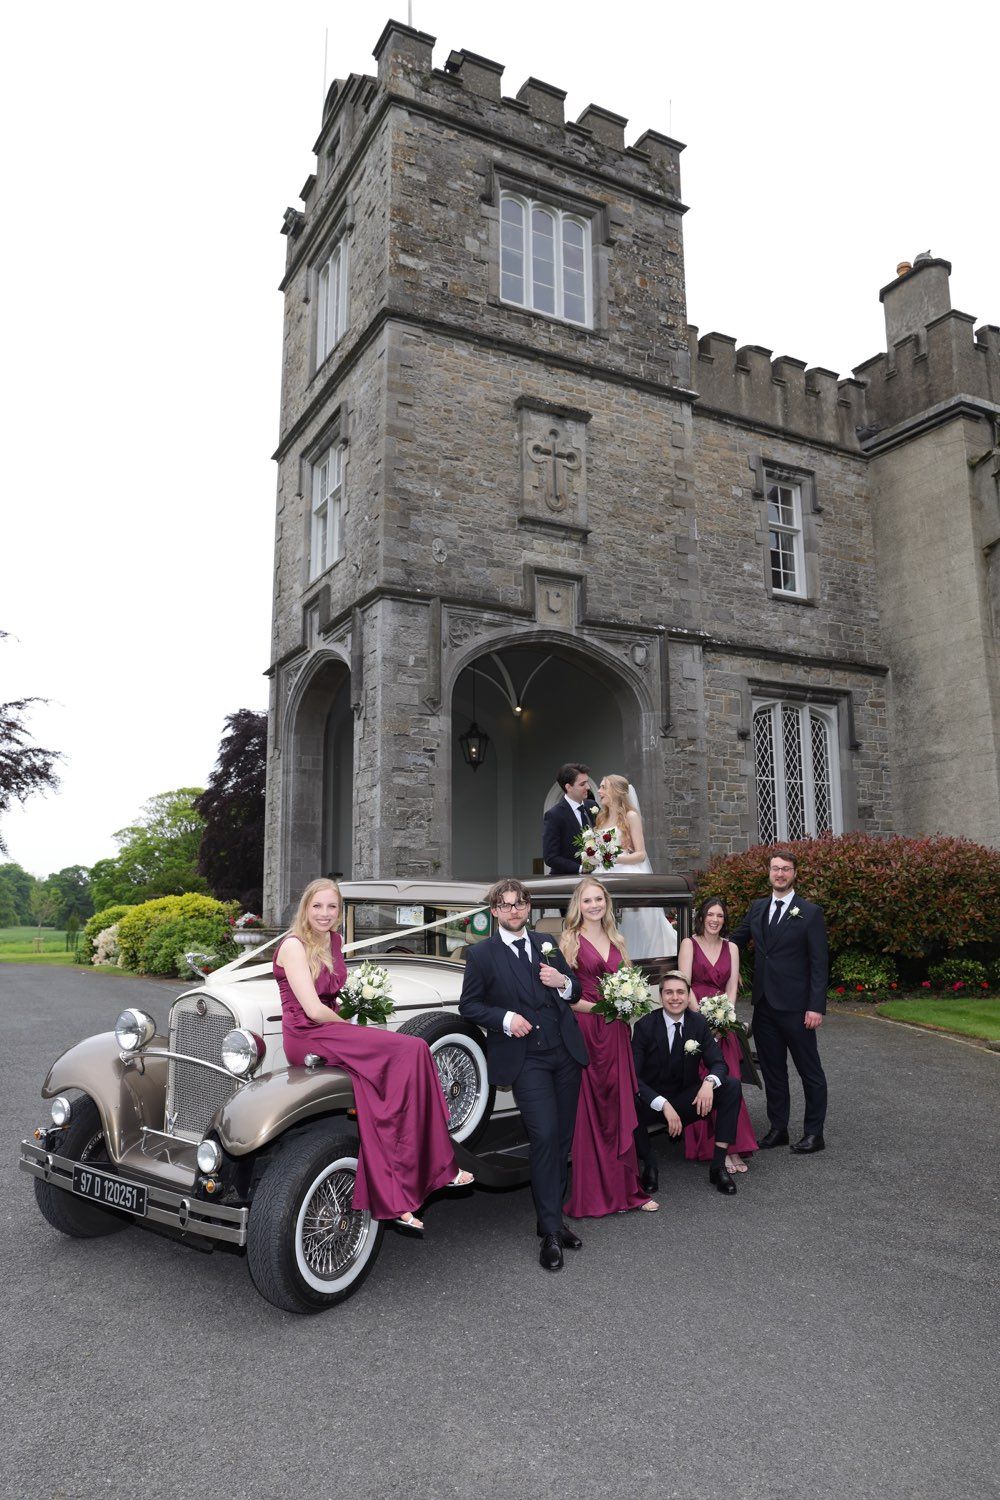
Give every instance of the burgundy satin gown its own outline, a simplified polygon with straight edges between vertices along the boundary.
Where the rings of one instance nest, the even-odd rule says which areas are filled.
[[[621,1021],[608,1022],[594,1013],[575,1013],[590,1057],[590,1065],[583,1070],[572,1148],[572,1187],[565,1211],[571,1217],[598,1217],[641,1207],[650,1197],[640,1186],[634,1139],[637,1120],[635,1101],[637,1086],[629,1026]],[[599,998],[598,983],[603,975],[616,972],[622,961],[618,949],[612,944],[607,960],[581,935],[576,971],[582,987],[582,999],[592,1003]]]
[[[307,1053],[316,1053],[349,1074],[353,1083],[360,1139],[353,1209],[370,1211],[375,1219],[392,1219],[417,1209],[432,1191],[449,1183],[458,1173],[448,1129],[448,1111],[429,1047],[422,1039],[373,1027],[337,1022],[314,1022],[304,1013],[278,960],[272,965],[282,1000],[282,1034],[288,1064],[301,1066]],[[330,934],[335,967],[331,971],[322,966],[315,983],[319,999],[339,1011],[336,997],[348,977],[339,933]]]
[[[731,975],[731,956],[728,942],[724,941],[718,962],[712,965],[697,940],[693,937],[692,990],[698,1002],[709,996],[724,994]],[[686,1127],[684,1133],[684,1151],[687,1160],[711,1160],[715,1145],[715,1111],[705,1119],[696,1121]],[[734,1141],[727,1146],[730,1152],[745,1156],[757,1150],[758,1146],[745,1101],[741,1101]],[[718,1040],[730,1077],[740,1082],[742,1049],[736,1035],[731,1032]],[[702,1077],[708,1071],[702,1066]]]

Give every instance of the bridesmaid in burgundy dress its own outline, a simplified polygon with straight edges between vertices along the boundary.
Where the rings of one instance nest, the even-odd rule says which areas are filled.
[[[739,953],[736,945],[728,940],[728,911],[722,898],[710,898],[700,904],[695,916],[694,937],[682,940],[676,965],[692,985],[691,1009],[697,1009],[701,999],[723,993],[735,1005],[739,979]],[[757,1150],[758,1146],[745,1102],[741,1102],[735,1137],[725,1161],[729,1172],[746,1172],[748,1168],[743,1158]],[[690,1160],[711,1160],[714,1149],[714,1115],[697,1121],[685,1128],[685,1157]],[[736,1036],[731,1031],[718,1040],[731,1077],[740,1081],[742,1049]]]
[[[391,1219],[414,1231],[424,1227],[413,1211],[438,1187],[465,1187],[474,1181],[472,1174],[458,1170],[448,1129],[448,1112],[429,1046],[422,1039],[347,1022],[338,1013],[337,997],[348,976],[338,928],[342,909],[341,891],[333,881],[313,880],[303,893],[294,922],[275,954],[273,968],[281,996],[284,1051],[290,1065],[302,1065],[307,1054],[316,1053],[349,1074],[353,1083],[360,1138],[353,1209],[370,1211],[375,1219]]]
[[[571,1217],[597,1217],[638,1208],[653,1213],[660,1206],[641,1189],[634,1140],[637,1118],[635,1104],[637,1088],[629,1026],[623,1021],[608,1022],[593,1012],[600,979],[628,961],[623,939],[614,922],[613,910],[603,887],[595,878],[585,878],[575,887],[559,946],[582,984],[582,998],[573,1006],[591,1061],[583,1071],[572,1148],[572,1189],[564,1210]]]

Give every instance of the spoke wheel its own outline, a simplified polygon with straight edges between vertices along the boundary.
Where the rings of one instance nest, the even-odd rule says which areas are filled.
[[[320,1311],[348,1298],[368,1275],[381,1247],[384,1226],[367,1212],[351,1208],[357,1171],[358,1139],[337,1120],[293,1136],[273,1156],[254,1193],[248,1227],[247,1254],[251,1276],[260,1294],[277,1307],[300,1313]]]
[[[438,1011],[419,1015],[404,1023],[398,1030],[403,1033],[420,1037],[427,1042],[435,1063],[449,1113],[449,1133],[454,1141],[471,1148],[489,1124],[496,1092],[488,1081],[486,1056],[482,1033],[451,1012]]]

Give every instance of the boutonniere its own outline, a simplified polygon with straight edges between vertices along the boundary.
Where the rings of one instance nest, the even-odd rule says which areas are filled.
[[[795,906],[789,910],[789,917],[798,917],[801,915],[799,906]]]
[[[551,962],[555,947],[551,941],[544,941],[541,945],[541,954],[543,959],[547,962]]]
[[[589,812],[592,817],[596,817],[599,813],[600,810],[597,804],[591,804],[588,809]]]
[[[684,1043],[684,1053],[693,1056],[701,1051],[700,1045],[695,1039],[690,1039]]]

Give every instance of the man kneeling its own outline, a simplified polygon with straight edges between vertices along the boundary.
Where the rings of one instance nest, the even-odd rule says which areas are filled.
[[[698,1011],[688,1009],[691,988],[682,974],[668,971],[659,985],[662,1010],[645,1016],[634,1027],[632,1041],[639,1096],[639,1121],[635,1134],[637,1152],[642,1165],[641,1179],[644,1190],[652,1194],[658,1187],[657,1163],[647,1132],[647,1124],[665,1120],[671,1138],[679,1136],[686,1125],[716,1109],[716,1143],[708,1179],[723,1194],[735,1194],[737,1185],[725,1165],[726,1152],[735,1135],[741,1095],[740,1081],[730,1078],[720,1047],[704,1017]],[[699,1075],[699,1064],[704,1062],[709,1071],[703,1081]]]

